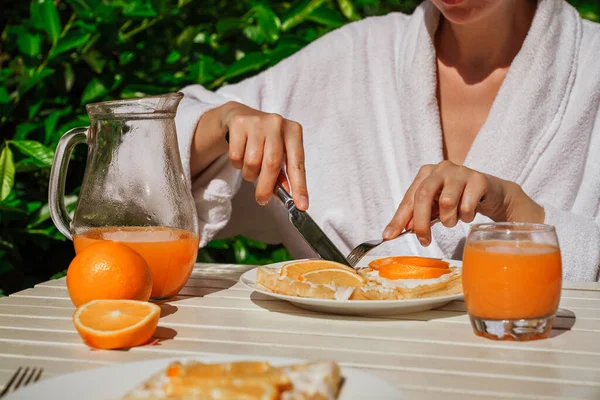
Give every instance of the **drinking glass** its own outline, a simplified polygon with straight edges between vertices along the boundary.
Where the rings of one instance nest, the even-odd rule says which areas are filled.
[[[463,261],[463,287],[465,303],[473,329],[476,335],[498,340],[516,340],[521,341],[545,338],[551,331],[560,299],[562,284],[562,266],[560,249],[554,226],[549,225],[521,223],[487,223],[472,225],[465,246]]]
[[[49,209],[53,221],[61,233],[73,240],[76,254],[102,239],[122,242],[137,251],[147,262],[152,274],[153,285],[150,300],[159,301],[169,299],[178,293],[190,277],[198,250],[198,221],[189,181],[185,177],[179,153],[174,119],[177,107],[183,95],[178,92],[144,98],[112,101],[86,105],[91,122],[89,127],[75,128],[65,134],[58,143],[50,177],[49,190]],[[65,208],[64,191],[68,162],[73,148],[80,143],[88,144],[87,165],[73,219]]]

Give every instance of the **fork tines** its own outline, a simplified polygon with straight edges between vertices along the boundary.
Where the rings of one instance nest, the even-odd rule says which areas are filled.
[[[19,367],[8,382],[4,388],[0,393],[0,397],[5,395],[29,384],[37,382],[42,375],[43,369],[41,368]]]

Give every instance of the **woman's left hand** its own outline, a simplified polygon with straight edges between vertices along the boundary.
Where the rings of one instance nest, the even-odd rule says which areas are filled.
[[[438,213],[442,224],[447,227],[454,227],[460,220],[466,223],[472,222],[478,212],[497,222],[524,222],[543,223],[545,216],[544,209],[529,197],[518,184],[476,171],[446,160],[436,165],[426,165],[422,167],[406,193],[393,218],[384,231],[383,238],[387,240],[395,238],[403,231],[412,227],[422,246],[428,246],[431,242],[430,222],[434,213]]]

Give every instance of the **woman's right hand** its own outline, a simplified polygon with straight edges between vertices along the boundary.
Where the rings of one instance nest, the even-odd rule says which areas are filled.
[[[259,204],[264,205],[271,199],[276,184],[285,162],[286,170],[292,194],[296,207],[301,210],[306,210],[309,205],[305,171],[302,127],[299,123],[284,118],[280,115],[265,113],[236,102],[230,102],[223,106],[221,117],[222,130],[229,133],[229,157],[234,167],[241,170],[244,179],[251,182],[256,181],[255,199]],[[284,182],[284,186],[289,186]],[[285,187],[289,191],[290,187]]]

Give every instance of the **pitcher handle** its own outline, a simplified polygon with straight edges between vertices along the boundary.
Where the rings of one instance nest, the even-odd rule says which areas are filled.
[[[72,220],[67,211],[65,206],[64,199],[65,185],[69,160],[74,147],[78,144],[87,142],[88,136],[88,128],[81,128],[73,128],[63,135],[59,141],[56,149],[50,175],[49,186],[48,204],[51,217],[58,230],[68,239],[72,240],[71,226]]]

